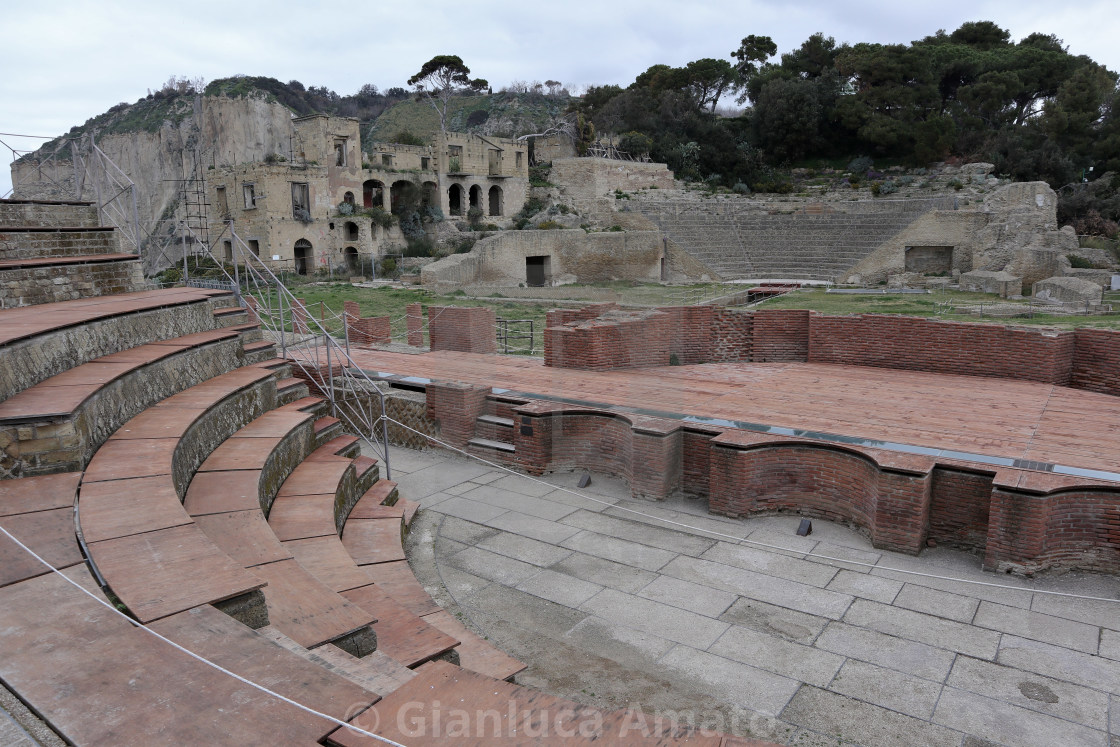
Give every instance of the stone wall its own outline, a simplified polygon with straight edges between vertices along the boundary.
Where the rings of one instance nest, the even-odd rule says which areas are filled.
[[[0,270],[0,308],[62,301],[95,296],[119,294],[140,290],[147,287],[139,260],[134,261],[97,263]]]
[[[660,280],[662,250],[659,232],[598,232],[589,234],[580,229],[557,230],[506,231],[479,241],[469,253],[452,255],[421,269],[421,282],[425,285],[452,284],[456,286],[479,283],[497,286],[505,284],[516,286],[527,283],[526,257],[547,257],[549,261],[545,284],[572,282],[607,282],[619,280],[656,281]]]
[[[55,227],[97,227],[99,223],[97,208],[90,202],[60,202],[52,201],[0,199],[0,227],[50,226]]]
[[[85,227],[71,230],[64,228],[22,229],[0,229],[0,256],[5,259],[29,259],[53,257],[68,257],[117,253],[120,252],[117,235],[112,227]]]
[[[987,225],[988,218],[984,213],[971,210],[935,209],[918,217],[901,231],[884,242],[848,270],[848,276],[840,280],[856,280],[864,284],[873,284],[886,279],[889,275],[906,271],[906,248],[927,247],[949,247],[951,255],[951,269],[967,272],[973,269],[972,262],[977,233]]]
[[[564,193],[577,201],[597,199],[613,195],[615,189],[627,192],[643,189],[671,189],[675,187],[673,175],[665,164],[624,161],[609,159],[584,157],[553,159],[549,180],[563,186]]]

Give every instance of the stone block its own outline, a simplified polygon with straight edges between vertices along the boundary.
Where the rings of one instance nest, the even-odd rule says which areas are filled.
[[[1003,298],[1021,294],[1022,288],[1022,279],[1002,270],[998,271],[975,270],[960,275],[959,284],[962,291],[990,293],[997,294]]]
[[[1101,303],[1103,289],[1101,285],[1091,281],[1075,277],[1056,277],[1045,278],[1033,284],[1032,289],[1032,295],[1043,300],[1050,300],[1081,304],[1097,305]]]

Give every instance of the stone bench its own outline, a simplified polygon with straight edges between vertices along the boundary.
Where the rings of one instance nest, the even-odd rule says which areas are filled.
[[[298,562],[327,587],[377,617],[373,627],[377,635],[377,649],[408,668],[446,654],[459,644],[458,640],[427,624],[373,585],[373,581],[348,551],[344,541],[339,539],[339,526],[352,511],[356,496],[383,495],[387,481],[377,481],[376,461],[363,457],[338,456],[356,447],[356,438],[344,437],[323,445],[298,466],[284,483],[271,507],[269,522],[283,546]],[[397,547],[400,548],[400,515],[396,519]],[[403,551],[397,559],[404,560]],[[323,492],[333,486],[333,492]]]
[[[213,310],[233,304],[233,295],[225,291],[176,288],[111,296],[103,296],[34,306],[0,310],[0,401],[49,377],[88,361],[141,344],[215,329]]]
[[[245,620],[261,614],[259,589],[265,584],[213,544],[193,521],[181,503],[189,482],[207,455],[246,422],[275,407],[277,371],[252,365],[218,376],[161,401],[125,423],[96,451],[85,472],[78,502],[80,526],[89,547],[90,558],[112,590],[141,622],[162,618],[202,604],[229,602]]]

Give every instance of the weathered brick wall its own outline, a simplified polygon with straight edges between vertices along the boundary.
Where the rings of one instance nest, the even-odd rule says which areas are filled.
[[[1076,388],[1120,396],[1120,332],[1111,330],[1077,329],[1074,334],[1075,341],[1070,386]]]
[[[484,412],[487,395],[491,392],[489,387],[443,382],[431,382],[426,387],[426,417],[438,425],[440,438],[447,443],[458,448],[463,448],[474,435],[476,419]]]
[[[407,339],[408,345],[415,347],[423,347],[424,343],[423,316],[422,305],[418,303],[415,303],[406,305],[406,317]]]
[[[942,544],[966,550],[983,550],[986,544],[989,525],[989,506],[993,484],[993,474],[977,473],[939,467],[933,470],[929,522],[929,537]]]
[[[710,361],[713,345],[713,319],[716,308],[709,306],[686,306],[684,307],[665,307],[658,310],[668,316],[668,343],[670,355],[676,355],[678,364],[685,365],[703,363]]]
[[[1068,384],[1073,352],[1074,333],[1008,327],[1002,325],[949,322],[911,317],[866,314],[853,316],[813,315],[810,325],[809,362],[870,366],[955,374],[988,376],[1029,380],[1061,385]]]
[[[709,505],[712,512],[735,517],[774,512],[793,512],[840,521],[848,521],[866,529],[873,527],[879,468],[869,459],[846,451],[799,444],[766,446],[745,450],[723,444],[717,439],[711,450],[711,496]]]
[[[305,299],[299,298],[294,298],[295,302],[291,307],[290,312],[292,331],[297,334],[309,334],[308,318],[308,314],[305,303]]]
[[[112,295],[143,290],[148,287],[143,275],[141,262],[131,261],[0,270],[0,307],[6,308],[16,306],[49,303],[96,296]]]
[[[348,327],[351,341],[357,345],[391,344],[391,317],[385,316],[383,317],[375,317],[361,318],[351,321]]]
[[[0,226],[9,227],[44,226],[67,227],[98,227],[97,208],[90,202],[74,202],[66,203],[25,200],[0,200]]]
[[[753,313],[717,307],[713,311],[712,348],[709,359],[712,362],[748,361],[753,359],[753,322],[754,318]]]
[[[985,568],[1029,573],[1054,568],[1076,568],[1115,573],[1120,571],[1120,490],[1115,488],[1079,489],[1036,495],[1000,486],[992,492],[988,539],[984,562]]]
[[[668,365],[670,361],[671,314],[656,312],[646,312],[631,314],[612,312],[612,316],[568,323],[564,326],[548,327],[545,331],[545,365],[592,370]]]
[[[120,252],[117,236],[113,228],[85,227],[76,229],[59,228],[40,230],[19,230],[12,228],[0,228],[0,259],[27,259],[48,257],[111,254]]]
[[[496,353],[496,315],[494,309],[479,307],[449,307],[431,306],[427,308],[430,345],[432,350],[446,350],[476,353]]]
[[[759,362],[805,362],[808,358],[810,323],[810,312],[806,310],[756,310],[752,324],[752,360]]]

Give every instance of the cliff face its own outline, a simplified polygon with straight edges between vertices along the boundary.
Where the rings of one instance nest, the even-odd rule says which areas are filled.
[[[135,183],[141,232],[152,251],[147,263],[148,272],[167,265],[174,257],[159,257],[159,248],[185,213],[180,198],[182,180],[206,176],[208,168],[262,160],[272,152],[288,156],[293,131],[291,111],[281,104],[258,98],[195,97],[189,113],[176,121],[166,120],[156,128],[94,136],[97,146]],[[88,166],[79,169],[80,191],[72,158],[49,158],[55,147],[62,145],[66,154],[79,153],[79,163],[88,163],[88,135],[68,144],[52,143],[11,165],[15,198],[96,200],[99,186],[104,199],[116,192],[99,178],[99,169]]]

